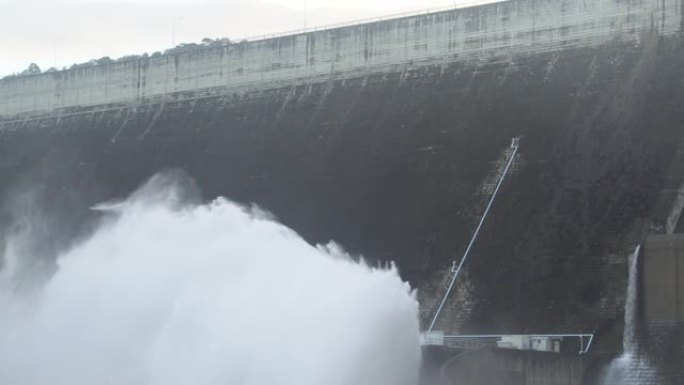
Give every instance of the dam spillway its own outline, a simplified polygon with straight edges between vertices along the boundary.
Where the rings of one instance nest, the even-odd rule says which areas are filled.
[[[208,199],[220,195],[265,207],[311,242],[334,240],[371,260],[396,261],[403,276],[419,288],[424,323],[431,316],[448,283],[450,264],[465,248],[495,185],[512,138],[520,137],[520,149],[451,300],[446,305],[439,330],[466,333],[512,333],[607,332],[621,322],[628,256],[645,232],[660,230],[671,216],[684,169],[678,157],[683,142],[684,84],[683,8],[681,0],[602,0],[592,1],[512,0],[493,4],[228,45],[184,51],[33,76],[10,77],[0,81],[0,186],[5,202],[15,196],[16,185],[38,185],[36,199],[45,211],[63,213],[60,238],[45,240],[56,249],[77,233],[93,204],[126,195],[158,170],[178,167],[192,176]],[[12,217],[9,205],[1,215]]]

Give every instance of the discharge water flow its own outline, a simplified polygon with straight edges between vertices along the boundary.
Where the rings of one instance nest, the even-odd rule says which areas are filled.
[[[629,270],[628,284],[625,302],[624,327],[623,340],[623,352],[621,356],[613,360],[607,371],[604,382],[605,385],[625,385],[629,384],[642,385],[654,384],[654,372],[647,356],[640,350],[638,335],[639,270],[640,246],[634,251],[631,260]]]
[[[356,262],[336,245],[311,246],[295,233],[258,209],[242,207],[222,198],[207,204],[181,204],[174,188],[159,189],[160,183],[149,183],[124,202],[99,206],[105,218],[91,236],[59,257],[56,271],[40,289],[30,294],[12,292],[10,268],[4,271],[0,288],[0,383],[19,385],[83,385],[102,384],[152,385],[269,384],[294,385],[416,385],[420,362],[418,304],[408,284],[402,281],[394,267],[371,268],[362,262]],[[7,261],[17,261],[22,255],[5,255]]]
[[[639,268],[639,262],[640,246],[638,246],[633,253],[629,270],[628,285],[625,305],[623,345],[623,351],[625,354],[634,355],[637,353],[637,335],[638,305],[638,290]]]

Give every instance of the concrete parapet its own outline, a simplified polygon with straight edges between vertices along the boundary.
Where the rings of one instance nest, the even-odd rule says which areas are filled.
[[[276,89],[280,87],[389,72],[395,72],[428,64],[445,65],[456,62],[510,62],[516,55],[549,52],[581,47],[594,47],[614,41],[640,41],[645,34],[670,35],[682,30],[682,0],[510,0],[480,6],[255,41],[119,62],[40,75],[0,80],[0,119],[28,113],[39,114],[57,109],[94,106],[132,106],[167,101],[190,100],[214,95],[239,94],[250,91]]]

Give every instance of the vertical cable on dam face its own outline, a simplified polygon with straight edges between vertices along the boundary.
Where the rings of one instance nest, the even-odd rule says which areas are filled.
[[[518,151],[519,147],[519,138],[512,139],[510,147],[511,151],[511,155],[495,188],[482,216],[464,253],[457,267],[452,272],[453,276],[447,289],[437,309],[428,329],[428,333],[432,331],[443,308],[463,267],[467,260],[471,249],[477,240],[479,233],[495,200],[496,196],[508,173]]]

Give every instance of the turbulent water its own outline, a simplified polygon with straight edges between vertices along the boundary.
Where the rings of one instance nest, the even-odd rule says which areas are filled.
[[[16,385],[73,385],[112,384],[143,385],[203,384],[360,385],[415,385],[420,362],[418,307],[414,294],[393,268],[375,269],[354,261],[336,245],[312,247],[296,234],[261,211],[218,199],[208,204],[182,204],[175,189],[155,179],[124,202],[99,206],[104,219],[91,236],[59,256],[56,270],[38,290],[18,293],[14,288],[20,276],[16,268],[24,256],[11,237],[6,242],[4,268],[0,277],[0,383]]]

